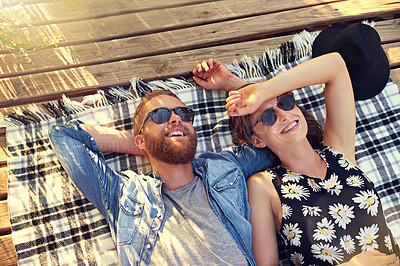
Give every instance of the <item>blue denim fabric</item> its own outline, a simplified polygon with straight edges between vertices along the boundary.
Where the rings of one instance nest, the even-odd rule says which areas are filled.
[[[125,171],[119,174],[112,170],[105,162],[104,157],[90,134],[80,128],[78,121],[72,121],[65,125],[52,127],[49,134],[52,146],[62,165],[74,183],[108,221],[113,239],[116,245],[122,265],[149,264],[152,252],[156,243],[157,235],[163,221],[165,212],[161,194],[162,178],[155,173],[148,175],[138,174],[130,170]],[[252,251],[251,227],[249,222],[250,216],[250,206],[247,199],[246,177],[270,167],[274,164],[266,154],[246,146],[240,146],[219,153],[205,152],[192,161],[193,171],[202,178],[212,207],[251,265],[256,265]]]

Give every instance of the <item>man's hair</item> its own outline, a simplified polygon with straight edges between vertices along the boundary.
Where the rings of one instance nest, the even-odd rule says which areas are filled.
[[[150,100],[161,95],[165,95],[177,98],[179,100],[180,100],[174,93],[168,90],[162,89],[160,90],[156,90],[146,93],[142,100],[136,109],[133,118],[133,132],[135,136],[138,135],[140,129],[142,125],[143,121],[145,117],[151,110],[147,110],[146,105]]]
[[[241,116],[231,117],[229,122],[230,128],[234,133],[233,143],[236,145],[241,145],[245,143],[251,144],[251,137],[253,134],[253,122],[252,120],[253,114],[247,114],[249,115]],[[307,134],[307,138],[313,148],[316,149],[320,148],[322,137],[322,127],[320,123],[315,119],[313,115],[300,106],[298,106],[305,118],[307,122],[308,129]],[[267,147],[261,149],[272,157],[277,159],[275,154]]]

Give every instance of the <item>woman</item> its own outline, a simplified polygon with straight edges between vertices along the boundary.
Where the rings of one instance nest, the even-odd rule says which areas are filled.
[[[239,91],[230,91],[226,106],[229,115],[233,116],[231,125],[237,136],[258,148],[267,148],[280,160],[280,164],[274,169],[254,175],[248,181],[249,201],[252,208],[251,217],[253,244],[253,250],[257,263],[261,265],[274,265],[278,263],[278,252],[276,237],[276,231],[284,239],[288,252],[288,256],[294,264],[336,264],[349,262],[356,263],[363,261],[373,266],[375,259],[377,264],[399,265],[395,255],[384,256],[398,251],[384,218],[379,200],[372,184],[356,166],[355,155],[355,107],[352,86],[344,61],[338,53],[331,53],[308,61],[281,74],[263,83],[244,85],[243,81],[236,81]],[[326,120],[324,130],[323,146],[316,150],[319,138],[308,135],[310,121],[295,103],[291,91],[298,88],[325,83]],[[210,60],[198,65],[194,72],[196,83],[209,89],[234,89],[235,78],[221,70],[218,62]],[[318,127],[312,127],[313,131],[318,132]],[[314,148],[308,139],[313,141]]]

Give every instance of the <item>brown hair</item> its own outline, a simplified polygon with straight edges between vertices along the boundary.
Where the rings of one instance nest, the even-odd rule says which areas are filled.
[[[251,144],[251,137],[253,134],[253,123],[252,118],[253,114],[247,114],[249,115],[241,116],[231,117],[229,122],[230,128],[234,133],[233,143],[236,145],[241,145],[245,143]],[[316,149],[320,148],[322,137],[322,127],[320,123],[315,119],[313,115],[300,106],[298,106],[305,118],[307,122],[308,131],[307,132],[307,138],[313,148]],[[276,157],[274,153],[267,147],[261,149],[272,157]]]
[[[177,98],[179,100],[180,100],[174,93],[168,90],[162,89],[161,90],[157,90],[151,91],[146,93],[142,100],[136,109],[133,118],[133,132],[135,136],[138,135],[140,128],[142,125],[144,119],[148,112],[145,107],[148,102],[152,99],[161,95],[165,95]]]

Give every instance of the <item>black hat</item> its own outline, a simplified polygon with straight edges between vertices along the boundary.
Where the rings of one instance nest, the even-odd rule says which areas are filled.
[[[381,45],[381,39],[375,29],[365,24],[358,23],[350,25],[342,24],[336,24],[323,30],[316,38],[313,44],[312,51],[312,56],[315,57],[332,52],[336,52],[340,53],[346,64],[351,80],[353,88],[355,100],[364,100],[373,97],[383,90],[388,81],[390,72],[388,59]]]

